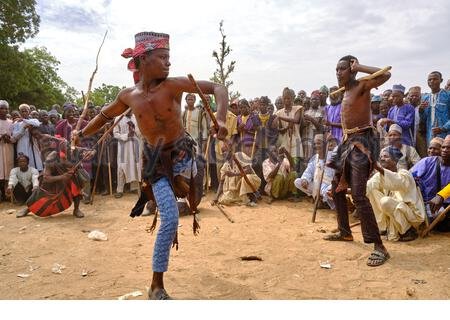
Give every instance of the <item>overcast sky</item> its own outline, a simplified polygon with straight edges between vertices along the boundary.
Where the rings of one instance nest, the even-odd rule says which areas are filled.
[[[324,84],[329,86],[336,84],[335,69],[337,60],[344,55],[351,54],[359,58],[360,63],[381,67],[389,65],[393,67],[391,80],[377,92],[398,83],[408,87],[418,84],[427,90],[426,81],[427,74],[433,70],[441,70],[446,81],[450,76],[450,0],[420,1],[358,1],[342,0],[338,1],[264,0],[189,1],[117,0],[37,0],[37,11],[41,18],[40,31],[36,37],[27,41],[25,47],[44,46],[60,61],[59,75],[70,85],[79,90],[87,90],[88,82],[95,65],[95,56],[105,30],[109,32],[100,57],[99,69],[94,81],[94,88],[104,83],[122,86],[133,85],[131,72],[126,70],[127,60],[121,57],[123,49],[134,46],[134,34],[141,31],[156,31],[170,34],[171,55],[171,76],[184,76],[191,72],[197,80],[211,78],[216,66],[211,54],[213,50],[219,48],[220,34],[218,29],[220,20],[224,20],[224,27],[228,42],[232,49],[230,58],[237,61],[235,72],[231,75],[234,82],[232,90],[238,90],[246,99],[267,94],[273,101],[286,85],[297,91],[304,89],[309,93]]]

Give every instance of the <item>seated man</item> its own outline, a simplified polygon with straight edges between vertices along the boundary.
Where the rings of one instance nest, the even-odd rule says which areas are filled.
[[[84,214],[79,208],[81,197],[81,191],[83,184],[90,177],[85,170],[79,167],[75,169],[73,164],[63,158],[60,158],[56,151],[51,151],[45,160],[44,165],[43,178],[39,187],[31,196],[27,201],[28,209],[24,216],[30,211],[40,217],[44,217],[57,214],[69,208],[73,201],[74,205],[73,215],[77,218],[83,218]],[[92,158],[95,151],[86,151],[89,153],[86,158]]]
[[[33,190],[37,189],[39,185],[38,176],[39,178],[39,172],[34,168],[29,165],[29,157],[19,152],[17,159],[18,167],[11,169],[10,175],[8,183],[8,187],[6,191],[6,195],[11,196],[11,194],[18,204],[24,204],[31,195]],[[18,211],[17,216],[18,218],[26,215],[26,209]]]
[[[263,161],[262,166],[263,170],[263,174],[266,184],[264,191],[269,195],[268,203],[271,203],[275,199],[283,199],[287,197],[290,192],[291,195],[297,192],[294,184],[294,180],[297,176],[292,157],[284,147],[281,147],[277,150],[276,146],[270,145],[268,149],[269,158]]]
[[[436,156],[440,156],[441,152],[441,150],[444,139],[443,139],[439,137],[436,137],[431,140],[427,150],[427,153],[428,157]]]
[[[443,142],[440,156],[427,157],[418,162],[410,171],[415,178],[419,185],[421,190],[424,202],[427,203],[434,198],[443,187],[450,183],[450,135],[447,135]],[[450,214],[447,214],[446,218],[435,226],[435,230],[443,232],[450,232]],[[430,223],[435,219],[436,215],[429,210],[425,210]],[[444,203],[444,207],[450,203],[450,199],[448,199]]]
[[[218,202],[221,204],[228,205],[242,202],[249,206],[253,207],[256,206],[257,199],[252,188],[245,180],[242,176],[237,166],[234,162],[231,151],[228,151],[225,158],[226,162],[222,167],[220,173],[220,184],[215,198],[212,202]],[[252,159],[243,152],[236,152],[235,156],[241,165],[247,177],[257,191],[261,183],[261,179],[257,176],[252,168]]]
[[[392,124],[389,128],[387,139],[387,146],[391,146],[396,148],[400,150],[403,155],[401,159],[397,163],[397,169],[403,169],[408,170],[416,164],[421,159],[415,148],[409,145],[402,143],[402,128],[396,124]]]
[[[324,203],[328,204],[331,209],[335,208],[332,198],[327,192],[331,189],[331,184],[334,174],[334,169],[325,166],[325,170],[319,192],[319,184],[324,166],[325,148],[323,134],[317,134],[314,138],[314,146],[316,154],[311,158],[306,169],[303,173],[301,177],[296,179],[294,183],[297,188],[305,193],[306,195],[315,199],[319,193],[322,198],[322,204],[318,203],[320,208],[324,208]],[[332,158],[332,151],[336,146],[336,139],[332,138],[328,142],[327,162]]]
[[[425,221],[425,209],[423,200],[419,190],[411,173],[404,169],[398,169],[397,163],[403,156],[399,149],[390,146],[383,149],[380,154],[380,160],[381,168],[378,163],[374,166],[379,172],[374,174],[367,184],[367,196],[373,208],[379,229],[381,234],[387,233],[387,240],[400,241],[410,241],[416,239],[418,227]]]

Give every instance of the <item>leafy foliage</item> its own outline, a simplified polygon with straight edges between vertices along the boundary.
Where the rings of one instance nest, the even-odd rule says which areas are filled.
[[[39,28],[40,18],[35,10],[36,0],[0,0],[0,44],[5,45],[7,44],[11,45],[25,42],[26,39],[35,36],[38,32]]]
[[[27,103],[35,105],[39,108],[47,108],[53,104],[65,101],[63,91],[69,87],[57,74],[58,66],[60,63],[56,58],[49,53],[45,47],[37,47],[20,52],[16,47],[6,46],[0,46],[0,67],[2,71],[0,74],[0,83],[3,83],[0,87],[0,96],[8,101],[12,106],[16,106],[22,103]]]
[[[91,92],[89,100],[93,102],[94,105],[98,105],[101,106],[105,104],[110,103],[115,100],[116,97],[120,91],[121,90],[125,88],[125,87],[120,88],[120,87],[112,85],[107,85],[103,83],[101,86],[96,88]]]
[[[231,73],[235,70],[236,61],[232,60],[227,66],[225,62],[227,56],[231,53],[232,50],[226,41],[226,36],[223,29],[223,20],[221,20],[219,24],[219,30],[221,34],[222,39],[221,39],[219,51],[214,50],[212,55],[218,65],[214,73],[212,78],[210,78],[211,81],[225,85],[229,89],[233,82],[230,78]],[[229,94],[230,100],[240,97],[240,92],[235,92],[228,90]]]

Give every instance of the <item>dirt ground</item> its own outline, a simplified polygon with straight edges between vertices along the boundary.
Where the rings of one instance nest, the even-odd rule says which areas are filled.
[[[407,243],[385,242],[392,257],[384,266],[372,268],[365,265],[372,246],[363,244],[359,225],[354,228],[355,241],[351,243],[329,242],[322,240],[325,231],[330,232],[336,225],[334,212],[327,210],[319,210],[316,223],[311,223],[312,204],[305,201],[299,203],[275,202],[271,206],[261,201],[255,209],[242,206],[224,208],[236,223],[230,223],[218,210],[209,204],[210,195],[200,205],[200,236],[194,237],[192,233],[192,217],[181,217],[179,223],[179,251],[172,250],[168,272],[165,277],[165,287],[175,299],[450,299],[450,234],[433,234],[427,238]],[[151,224],[152,217],[132,218],[128,215],[137,195],[127,194],[120,200],[110,197],[97,196],[93,206],[85,205],[81,207],[86,215],[83,219],[74,219],[70,209],[57,216],[46,218],[31,216],[19,219],[6,212],[12,204],[0,203],[0,299],[115,299],[125,294],[139,290],[145,294],[131,299],[144,299],[151,280],[151,265],[152,249],[155,237],[146,231]],[[107,234],[108,241],[94,241],[87,238],[87,231],[97,229]],[[260,256],[264,261],[241,261],[241,256]],[[52,273],[55,262],[66,267],[59,273]],[[320,268],[320,263],[331,263],[331,269]],[[27,274],[25,278],[18,277],[18,274]]]

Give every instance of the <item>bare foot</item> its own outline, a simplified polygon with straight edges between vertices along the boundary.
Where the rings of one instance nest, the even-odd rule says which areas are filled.
[[[149,299],[152,300],[171,300],[173,299],[169,296],[164,288],[155,288],[149,290]]]
[[[27,207],[22,209],[16,213],[16,217],[19,218],[27,216],[29,212],[28,208]]]
[[[84,217],[84,213],[79,209],[77,209],[75,210],[74,208],[73,215],[78,218],[82,218]]]

